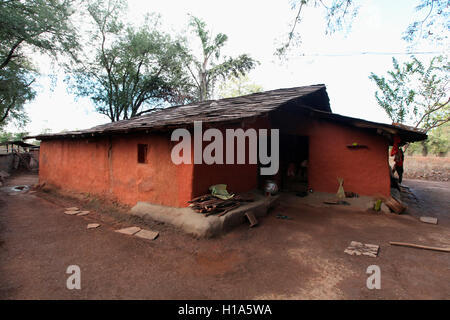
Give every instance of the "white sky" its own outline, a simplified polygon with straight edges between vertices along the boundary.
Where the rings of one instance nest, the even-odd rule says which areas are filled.
[[[262,86],[266,90],[322,83],[326,84],[333,112],[380,122],[390,122],[384,112],[377,104],[374,97],[376,87],[368,77],[371,72],[381,75],[391,68],[392,54],[360,54],[364,52],[387,53],[397,53],[406,52],[408,44],[400,38],[407,27],[417,16],[414,10],[415,2],[410,0],[363,0],[360,10],[349,34],[339,33],[329,36],[325,35],[325,21],[321,10],[308,9],[305,19],[299,26],[302,31],[302,46],[293,51],[288,60],[281,63],[274,55],[278,39],[287,33],[296,12],[291,9],[290,1],[240,0],[215,1],[211,0],[129,0],[129,20],[138,23],[142,21],[145,13],[155,12],[160,13],[166,28],[182,32],[186,30],[189,14],[202,18],[214,33],[222,32],[228,35],[229,39],[222,53],[229,56],[247,53],[262,63],[249,76],[252,81]],[[54,90],[50,90],[50,80],[44,77],[40,80],[37,98],[27,105],[26,109],[31,120],[24,130],[36,134],[48,128],[53,132],[87,128],[109,121],[106,117],[96,113],[89,99],[77,99],[67,92],[63,79],[64,75],[60,74]],[[435,47],[418,47],[414,51],[438,51]],[[402,62],[408,55],[394,55]],[[18,131],[14,126],[9,126],[9,131]],[[430,55],[420,55],[422,59]]]

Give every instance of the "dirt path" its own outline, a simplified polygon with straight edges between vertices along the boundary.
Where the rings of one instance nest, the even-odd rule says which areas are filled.
[[[161,236],[153,242],[114,233],[115,229],[126,226],[112,218],[93,213],[85,217],[64,215],[62,207],[29,193],[12,194],[0,191],[0,299],[255,299],[264,298],[287,299],[446,299],[450,298],[450,254],[390,246],[387,241],[406,241],[450,247],[450,229],[443,225],[425,225],[412,217],[314,208],[295,204],[281,205],[261,221],[258,227],[251,229],[244,225],[221,237],[207,240],[197,240],[166,226],[154,226]],[[344,249],[353,240],[381,245],[379,258],[350,256],[343,253]],[[379,265],[382,273],[382,290],[370,290],[366,288],[367,267],[374,264]],[[81,290],[67,290],[66,285],[66,267],[77,264],[81,269]],[[8,181],[9,185],[32,183],[37,179],[32,176],[20,176]],[[92,230],[85,229],[89,222],[100,222],[102,227]],[[289,216],[292,220],[275,219],[277,213]]]
[[[430,216],[438,218],[440,224],[450,227],[450,182],[441,182],[422,180],[404,180],[403,184],[410,188],[418,201],[409,201],[411,208],[410,213],[418,217],[423,216]]]

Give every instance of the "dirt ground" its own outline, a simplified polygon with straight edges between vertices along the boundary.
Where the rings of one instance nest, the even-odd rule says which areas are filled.
[[[414,156],[406,155],[404,165],[404,178],[409,179],[416,179],[438,181],[443,181],[445,182],[450,181],[450,157],[442,157],[428,156],[426,157],[415,155]],[[393,157],[390,157],[390,163],[392,167],[394,163]]]
[[[403,198],[409,205],[409,212],[412,216],[419,217],[424,215],[439,218],[439,224],[450,227],[450,182],[442,182],[422,180],[405,180],[403,185],[409,187],[413,194],[413,197]]]
[[[388,241],[403,241],[450,248],[449,183],[425,182],[410,180],[405,182],[415,193],[417,199],[408,199],[413,215],[382,214],[310,207],[294,203],[288,206],[280,204],[254,228],[243,225],[220,237],[212,239],[195,239],[168,226],[157,224],[141,226],[161,232],[159,237],[153,242],[113,232],[118,228],[133,225],[137,222],[98,212],[82,217],[64,215],[64,207],[79,206],[80,202],[37,193],[12,193],[8,188],[0,192],[0,299],[450,299],[450,253],[390,246]],[[381,245],[378,258],[346,255],[344,250],[352,240]],[[78,265],[81,270],[81,290],[67,290],[66,285],[68,265]],[[371,265],[378,265],[381,270],[381,290],[368,290],[366,268]],[[30,175],[18,175],[6,182],[9,186],[35,183],[38,177]],[[433,214],[440,219],[438,226],[420,223],[415,216],[422,211]],[[93,221],[102,224],[98,229],[87,230],[85,226]],[[289,216],[291,220],[276,219],[277,214]]]

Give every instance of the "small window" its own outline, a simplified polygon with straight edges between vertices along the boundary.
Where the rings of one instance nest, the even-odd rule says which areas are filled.
[[[148,145],[146,144],[138,144],[138,163],[147,163],[147,155]]]

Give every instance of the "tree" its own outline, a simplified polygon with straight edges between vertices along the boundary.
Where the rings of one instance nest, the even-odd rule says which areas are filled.
[[[447,122],[446,124],[439,127],[431,131],[427,140],[427,145],[426,150],[438,156],[444,156],[448,153],[450,146],[450,126]]]
[[[379,90],[375,94],[376,100],[393,122],[412,124],[415,128],[421,128],[426,132],[442,125],[450,121],[449,73],[450,67],[446,57],[440,56],[432,59],[427,67],[415,57],[401,65],[393,57],[393,70],[388,72],[388,77],[378,76],[372,73],[369,78],[375,82]]]
[[[251,82],[250,81],[247,75],[243,76],[237,77],[232,77],[228,79],[219,86],[219,98],[225,98],[236,97],[253,93],[262,92],[263,90],[262,86],[256,84]]]
[[[427,141],[417,142],[408,145],[408,154],[413,155],[419,153],[425,156],[430,153],[439,156],[446,156],[450,148],[450,122],[429,131]]]
[[[192,53],[188,57],[186,65],[192,78],[195,83],[196,89],[196,97],[198,101],[202,101],[210,99],[214,96],[214,87],[216,83],[220,78],[224,79],[230,75],[237,77],[244,75],[257,66],[258,62],[246,54],[242,54],[236,58],[226,57],[220,60],[221,54],[221,50],[225,44],[228,38],[225,34],[219,33],[214,37],[206,28],[206,23],[197,17],[191,16],[189,25],[195,34],[199,39],[201,43],[201,57],[195,57]]]
[[[282,41],[280,46],[276,50],[275,54],[281,58],[285,55],[292,45],[297,46],[301,43],[301,38],[299,30],[298,30],[303,18],[304,13],[308,7],[319,8],[325,10],[326,22],[327,24],[326,33],[330,34],[342,29],[346,26],[350,26],[353,19],[358,14],[358,8],[355,4],[355,0],[332,0],[330,4],[325,0],[294,0],[292,3],[291,9],[297,11],[291,27],[290,31]]]
[[[29,135],[29,132],[23,132],[15,133],[0,131],[0,143],[4,143],[10,141],[21,141],[25,136]]]
[[[188,92],[192,90],[188,76],[183,68],[184,60],[187,54],[182,41],[173,39],[158,29],[157,19],[148,17],[145,25],[138,28],[125,25],[120,18],[120,14],[126,7],[125,2],[118,0],[103,1],[91,1],[88,6],[88,11],[93,23],[93,31],[86,45],[82,59],[76,59],[68,68],[71,75],[69,82],[77,95],[90,97],[96,106],[98,112],[107,115],[112,122],[135,117],[152,111],[157,107],[162,107],[168,104],[180,104],[193,99]]]
[[[404,40],[411,42],[423,39],[430,40],[433,44],[444,42],[448,37],[448,32],[450,29],[450,2],[447,0],[420,0],[418,5],[416,7],[416,11],[424,14],[423,18],[410,24],[407,29],[404,35]]]
[[[74,11],[72,7],[73,1],[66,0],[62,1],[56,0],[0,0],[0,126],[4,126],[8,120],[17,120],[19,124],[24,124],[27,119],[23,107],[25,103],[33,99],[35,95],[32,85],[37,72],[31,62],[30,53],[37,52],[48,54],[54,58],[61,54],[74,51],[77,46],[77,39],[75,30],[70,22],[70,18]]]
[[[20,127],[22,127],[29,120],[24,110],[25,103],[35,98],[36,91],[31,87],[35,80],[34,76],[36,72],[29,66],[22,66],[18,65],[14,62],[10,62],[5,68],[0,69],[0,128],[5,126],[8,122],[13,121]]]
[[[298,29],[307,8],[310,7],[317,9],[322,9],[325,13],[325,19],[327,26],[326,33],[331,34],[339,30],[350,28],[351,24],[358,13],[359,5],[363,1],[353,0],[293,0],[291,9],[296,11],[290,31],[277,49],[275,54],[280,57],[284,56],[293,44],[298,46],[301,42],[300,33]],[[445,42],[448,38],[448,32],[450,29],[450,4],[448,0],[416,0],[417,5],[415,8],[419,14],[425,15],[410,24],[404,34],[403,39],[410,42],[426,39],[435,44]]]
[[[53,55],[55,57],[59,54],[65,54],[68,50],[73,51],[77,46],[77,36],[70,18],[75,11],[72,6],[75,1],[71,0],[26,0],[22,1],[14,0],[0,0],[0,69],[4,68],[12,61],[19,60],[25,56],[24,48],[30,48],[34,50]]]

